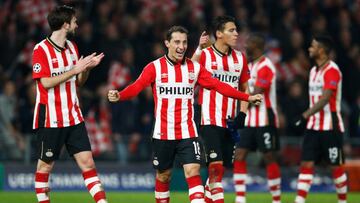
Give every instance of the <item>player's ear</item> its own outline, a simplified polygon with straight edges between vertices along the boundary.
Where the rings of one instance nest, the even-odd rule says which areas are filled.
[[[170,46],[170,42],[167,40],[164,41],[166,47],[169,48]]]
[[[216,37],[219,38],[221,37],[223,33],[221,31],[217,30],[216,33]]]

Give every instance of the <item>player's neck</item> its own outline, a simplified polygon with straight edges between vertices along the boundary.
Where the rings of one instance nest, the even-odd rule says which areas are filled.
[[[224,43],[220,42],[221,41],[216,41],[214,44],[215,48],[222,53],[222,54],[227,55],[230,49],[230,47]]]
[[[56,45],[61,47],[65,47],[66,36],[66,32],[65,34],[62,30],[58,30],[53,32],[52,33],[50,37],[50,38]]]
[[[263,53],[261,52],[257,52],[259,53],[254,53],[254,54],[251,58],[252,61],[250,62],[255,63],[257,62],[263,58]]]
[[[320,58],[316,59],[316,63],[317,69],[321,69],[325,67],[328,63],[330,59],[329,58],[328,56],[321,56],[323,57],[318,57]]]

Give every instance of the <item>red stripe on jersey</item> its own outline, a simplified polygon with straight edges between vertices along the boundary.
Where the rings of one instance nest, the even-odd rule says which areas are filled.
[[[178,99],[175,99],[174,118],[174,123],[175,139],[181,139],[182,137],[181,121],[182,119],[181,111],[182,107],[182,99],[176,98]],[[175,70],[175,82],[180,83],[182,82],[182,77],[181,66],[180,64],[177,64],[174,66]]]
[[[167,83],[168,81],[168,69],[166,59],[165,57],[164,57],[160,59],[161,69],[161,82],[163,83]]]
[[[68,115],[69,113],[69,118],[70,124],[71,126],[75,125],[74,117],[73,116],[71,112],[73,108],[73,104],[71,98],[71,94],[67,94],[67,103],[69,112]],[[65,86],[66,90],[67,93],[71,93],[71,82],[67,81],[69,82],[66,82]]]
[[[211,68],[212,70],[216,70],[217,68],[217,64],[215,54],[213,49],[212,48],[209,52],[211,56]]]
[[[60,94],[60,86],[56,86],[54,87],[55,103],[56,115],[57,119],[57,123],[58,127],[63,127],[63,121],[62,108],[62,104]]]
[[[63,61],[64,61],[64,66],[68,66],[69,63],[68,62],[65,51],[62,51],[61,53]]]
[[[220,122],[222,122],[222,126],[226,126],[226,116],[228,108],[228,97],[224,96],[223,95],[222,102],[222,118],[225,118]],[[227,56],[223,56],[222,58],[223,66],[224,71],[229,71],[228,62],[228,58]]]
[[[167,121],[168,123],[167,115],[168,103],[168,99],[164,98],[163,100],[162,98],[162,103],[160,108],[161,116],[161,124],[160,122],[161,135],[160,135],[162,140],[167,140],[168,135],[167,128]],[[163,83],[167,83],[168,81],[168,69],[166,59],[167,58],[163,57],[160,59],[161,69],[161,82]]]
[[[265,99],[264,97],[266,107],[269,108],[271,108],[270,91],[270,89],[267,89],[264,93],[264,95]]]
[[[223,67],[224,71],[229,71],[228,60],[226,59],[228,59],[227,55],[226,55],[222,57]]]
[[[192,121],[193,119],[193,110],[192,101],[193,100],[189,99],[187,101],[188,108],[187,119],[188,128],[190,136],[190,137],[194,137],[196,136],[195,132],[195,128]],[[188,60],[187,62],[188,72],[190,73],[194,73],[194,65],[191,60]],[[189,83],[193,83],[195,81],[189,77]]]
[[[233,49],[231,54],[235,65],[236,64],[238,63],[238,59],[235,51]],[[244,60],[243,60],[244,62],[246,61]],[[244,56],[243,57],[244,59]]]

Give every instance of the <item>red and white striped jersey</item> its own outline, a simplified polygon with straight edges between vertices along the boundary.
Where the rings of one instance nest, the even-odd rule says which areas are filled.
[[[250,127],[261,127],[268,126],[273,122],[277,128],[278,126],[277,105],[276,94],[276,69],[274,65],[269,58],[263,56],[258,60],[249,64],[250,73],[251,77],[248,82],[249,86],[250,93],[254,92],[255,87],[258,87],[264,89],[264,91],[262,95],[264,99],[260,105],[256,106],[251,105],[248,109],[247,114],[245,121],[245,126]],[[268,115],[270,109],[273,113],[274,117]]]
[[[204,66],[212,75],[215,78],[232,86],[233,88],[238,89],[240,84],[247,82],[249,78],[249,72],[247,62],[243,53],[233,49],[229,50],[228,54],[223,54],[213,46],[204,49],[201,54],[199,61],[200,65]],[[233,119],[235,117],[238,103],[237,100],[227,97],[214,90],[209,90],[204,88],[200,88],[199,95],[199,104],[201,104],[201,125],[214,125],[222,127],[226,127],[226,120],[229,116]]]
[[[228,85],[212,77],[210,73],[198,63],[185,58],[182,63],[176,63],[171,61],[166,55],[148,64],[144,69],[142,73],[137,80],[119,93],[121,100],[127,100],[139,94],[141,90],[150,85],[152,86],[155,106],[154,112],[156,120],[152,138],[164,140],[175,140],[191,138],[198,136],[195,123],[193,119],[194,115],[194,110],[193,106],[194,100],[194,89],[196,84],[209,89],[215,89],[228,96],[247,101],[248,95],[235,90]]]
[[[325,67],[319,70],[315,67],[311,68],[309,79],[309,90],[310,108],[316,104],[322,96],[325,89],[333,90],[330,100],[321,110],[309,117],[307,124],[307,129],[319,131],[326,131],[334,129],[333,122],[332,114],[336,114],[338,122],[337,126],[340,131],[344,133],[344,127],[341,115],[341,103],[342,75],[340,70],[336,63],[331,60]]]
[[[67,81],[60,84],[52,88],[45,89],[41,83],[39,78],[46,77],[54,77],[72,69],[79,57],[77,47],[74,42],[66,41],[66,48],[62,48],[53,43],[49,38],[47,38],[39,43],[34,47],[33,58],[33,78],[36,83],[36,100],[34,112],[33,127],[35,129],[40,127],[51,128],[58,128],[72,126],[78,124],[84,120],[79,105],[79,101],[77,95],[77,91],[76,76],[74,76]]]

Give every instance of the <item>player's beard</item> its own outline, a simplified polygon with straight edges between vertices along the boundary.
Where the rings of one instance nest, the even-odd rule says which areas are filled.
[[[75,30],[70,30],[72,31],[68,31],[66,34],[66,38],[69,39],[74,39],[75,35]]]

